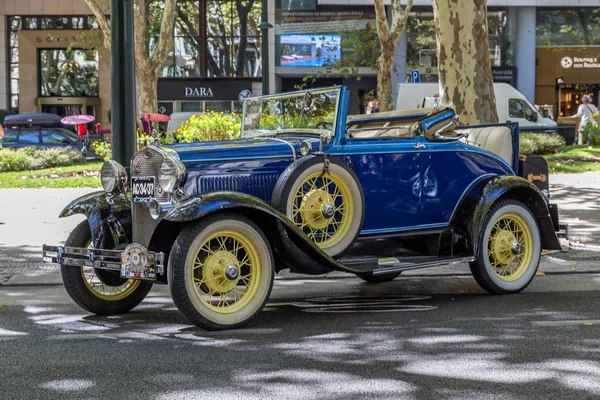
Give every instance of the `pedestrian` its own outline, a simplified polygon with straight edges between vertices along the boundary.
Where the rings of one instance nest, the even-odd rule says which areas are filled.
[[[81,138],[83,138],[88,133],[87,128],[85,124],[79,124],[78,127],[78,133]]]
[[[589,124],[594,122],[594,116],[598,111],[597,107],[591,103],[592,99],[589,95],[583,95],[582,98],[582,104],[578,108],[577,114],[576,114],[571,118],[580,117],[581,119],[579,129],[578,140],[578,144],[581,145],[583,144],[583,129]]]
[[[378,98],[376,97],[375,97],[372,103],[371,109],[371,113],[378,113],[380,110],[380,102]]]
[[[4,130],[2,125],[0,122],[0,150],[2,147],[2,141],[4,134]]]

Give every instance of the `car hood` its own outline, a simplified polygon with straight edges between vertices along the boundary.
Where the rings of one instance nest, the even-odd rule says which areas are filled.
[[[248,159],[280,157],[293,157],[292,147],[294,147],[294,151],[298,151],[300,140],[296,139],[285,140],[269,138],[257,138],[253,139],[227,141],[191,143],[171,145],[167,147],[176,151],[184,164],[213,160]],[[316,138],[312,146],[318,145],[318,141]]]

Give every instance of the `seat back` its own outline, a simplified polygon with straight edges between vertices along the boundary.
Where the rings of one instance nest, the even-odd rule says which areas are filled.
[[[464,132],[469,134],[461,140],[469,144],[474,144],[480,147],[496,154],[503,158],[511,167],[513,163],[513,157],[512,134],[510,128],[503,126],[494,126],[488,127],[460,130],[459,132]]]

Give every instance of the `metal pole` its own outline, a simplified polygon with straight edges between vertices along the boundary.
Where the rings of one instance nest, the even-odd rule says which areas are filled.
[[[269,59],[268,55],[269,50],[268,41],[268,29],[273,27],[268,21],[268,0],[262,0],[262,10],[261,19],[262,21],[260,25],[261,33],[262,37],[261,42],[262,80],[262,94],[269,94]]]
[[[133,22],[133,0],[111,0],[111,82],[112,90],[111,96],[112,104],[111,113],[113,138],[112,159],[127,167],[136,148],[135,91],[135,68]]]

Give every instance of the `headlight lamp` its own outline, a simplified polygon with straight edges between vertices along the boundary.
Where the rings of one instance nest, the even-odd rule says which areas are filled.
[[[174,158],[165,158],[160,167],[158,176],[158,180],[160,185],[166,192],[171,193],[175,191],[179,186],[183,180],[185,176],[185,166],[178,160]]]
[[[101,179],[102,185],[105,191],[110,193],[122,191],[126,187],[127,183],[127,171],[122,165],[117,162],[113,160],[109,160],[102,165],[101,172]]]

